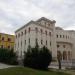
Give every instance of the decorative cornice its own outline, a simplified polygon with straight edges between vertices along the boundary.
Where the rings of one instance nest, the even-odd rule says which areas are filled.
[[[31,20],[31,21],[26,24],[20,28],[15,31],[15,33],[24,28],[25,27],[26,27],[31,24],[35,22]]]
[[[54,20],[52,21],[44,17],[43,17],[39,19],[35,22],[41,22],[39,21],[44,20],[51,23],[52,24],[57,22]]]
[[[25,27],[29,26],[31,24],[35,24],[42,27],[49,29],[51,29],[52,31],[52,29],[44,26],[35,21],[30,21],[30,22],[23,26],[17,30],[16,29],[15,33],[24,28]]]

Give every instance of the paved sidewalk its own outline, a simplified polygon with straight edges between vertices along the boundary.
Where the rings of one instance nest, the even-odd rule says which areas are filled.
[[[1,69],[12,67],[16,67],[14,66],[9,65],[1,63],[0,63],[0,69]]]

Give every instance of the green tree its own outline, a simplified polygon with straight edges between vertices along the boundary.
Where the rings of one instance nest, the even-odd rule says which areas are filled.
[[[52,60],[52,56],[50,52],[45,46],[41,48],[40,49],[37,42],[36,45],[34,48],[28,48],[27,52],[25,52],[24,59],[24,66],[25,66],[38,69],[47,69],[49,64],[50,64]]]
[[[12,50],[1,48],[0,49],[0,62],[2,62],[8,64],[18,64],[17,59],[16,53]]]

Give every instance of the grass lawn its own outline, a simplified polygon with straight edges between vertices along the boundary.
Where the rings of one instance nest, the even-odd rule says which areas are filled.
[[[69,75],[71,74],[67,74],[62,72],[50,71],[45,71],[35,70],[30,68],[18,67],[12,67],[14,68],[1,69],[0,70],[0,75]]]

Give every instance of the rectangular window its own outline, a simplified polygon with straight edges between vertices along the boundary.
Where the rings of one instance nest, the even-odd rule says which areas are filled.
[[[51,36],[51,32],[49,32],[49,36]]]
[[[57,49],[58,48],[61,46],[57,45]]]
[[[41,40],[41,44],[43,44],[43,40]]]
[[[2,41],[4,41],[4,37],[2,37]]]
[[[46,41],[46,46],[47,44],[47,39]]]
[[[26,29],[25,31],[25,36],[26,34]]]
[[[25,41],[25,46],[26,44],[26,39]]]
[[[36,26],[35,28],[36,34],[38,32],[38,28]]]
[[[63,48],[65,48],[65,45],[63,45]]]
[[[64,34],[63,37],[64,39]]]
[[[21,36],[23,36],[23,32],[21,32]]]
[[[10,49],[10,46],[8,46],[8,49]]]
[[[51,45],[51,40],[50,42],[50,47]]]
[[[58,39],[58,34],[57,37]]]
[[[62,37],[60,34],[60,39]]]
[[[8,37],[8,41],[11,41],[10,37],[9,39]]]
[[[29,45],[30,43],[30,37],[29,39]]]

